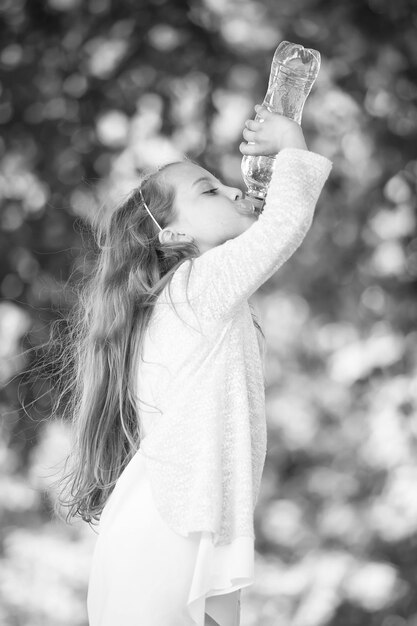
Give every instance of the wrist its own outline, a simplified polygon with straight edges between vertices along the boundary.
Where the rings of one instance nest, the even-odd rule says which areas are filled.
[[[281,142],[280,149],[289,148],[296,148],[306,150],[308,150],[304,137],[302,133],[298,134],[293,134],[290,136],[284,137]]]

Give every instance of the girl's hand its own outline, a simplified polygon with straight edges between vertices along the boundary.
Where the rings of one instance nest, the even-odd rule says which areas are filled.
[[[275,155],[284,148],[298,148],[308,150],[305,141],[302,129],[298,123],[280,114],[271,112],[266,107],[256,104],[255,109],[257,113],[257,117],[264,121],[246,120],[244,129],[242,134],[244,138],[248,143],[242,142],[239,147],[242,154],[247,155]]]

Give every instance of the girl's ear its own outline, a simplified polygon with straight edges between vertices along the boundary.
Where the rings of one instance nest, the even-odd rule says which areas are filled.
[[[171,230],[167,228],[159,232],[158,236],[159,240],[160,243],[163,244],[172,241],[172,238],[173,234]]]
[[[192,237],[184,233],[180,233],[176,231],[169,228],[166,228],[158,233],[159,240],[161,244],[167,243],[171,243],[185,241],[193,241]]]

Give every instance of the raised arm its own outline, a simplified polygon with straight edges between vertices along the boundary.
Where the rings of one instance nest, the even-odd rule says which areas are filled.
[[[189,262],[184,263],[174,275],[172,285],[174,296],[179,292],[184,296],[186,287],[189,300],[196,315],[213,320],[226,319],[234,314],[235,309],[247,299],[287,261],[301,244],[311,226],[315,207],[325,182],[332,168],[332,162],[322,155],[306,150],[295,148],[284,148],[277,156],[263,211],[255,222],[241,235],[209,250],[193,260],[193,267],[187,282],[188,271],[183,269]]]

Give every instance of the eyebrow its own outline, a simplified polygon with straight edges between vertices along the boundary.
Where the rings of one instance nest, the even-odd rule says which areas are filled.
[[[213,181],[214,180],[206,176],[203,176],[196,180],[192,185],[192,187],[196,186],[199,183],[204,181],[207,182],[212,183]],[[214,182],[220,184],[218,180],[216,178]]]

